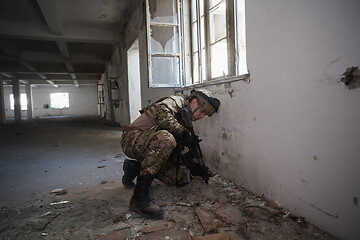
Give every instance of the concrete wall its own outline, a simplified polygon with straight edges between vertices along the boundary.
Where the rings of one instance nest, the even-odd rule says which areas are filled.
[[[140,70],[139,47],[138,40],[136,40],[131,46],[127,52],[128,73],[129,95],[130,122],[134,121],[138,116],[140,116],[139,110],[141,109],[141,99],[140,76]]]
[[[33,109],[34,117],[55,116],[61,116],[59,115],[68,116],[93,115],[98,115],[97,92],[96,85],[90,85],[86,86],[82,85],[80,87],[70,86],[60,86],[59,88],[55,88],[51,86],[43,86],[39,85],[36,87],[32,88],[33,96]],[[61,109],[44,108],[44,105],[48,104],[50,107],[50,94],[58,92],[68,92],[69,94],[70,107],[67,109]],[[10,94],[12,94],[12,87],[4,86],[5,113],[7,118],[11,118],[14,117],[14,111],[10,109]],[[20,89],[20,93],[26,93],[25,87],[21,85]],[[27,111],[22,111],[22,117],[26,119]]]
[[[197,130],[204,139],[202,143],[206,159],[212,168],[255,193],[279,202],[283,207],[342,239],[360,239],[360,208],[359,204],[360,184],[360,88],[349,90],[340,81],[340,76],[348,67],[360,65],[360,49],[359,45],[360,33],[360,2],[351,0],[341,1],[296,1],[272,0],[268,1],[252,0],[246,2],[247,52],[248,68],[251,75],[249,84],[242,82],[210,87],[223,102],[219,114],[212,119],[205,119],[201,124],[197,124]]]
[[[123,75],[121,66],[123,61],[122,60],[123,56],[119,53],[119,47],[116,48],[112,56],[111,61],[108,65],[107,70],[108,68],[108,77],[116,80],[118,85],[118,89],[112,89],[108,81],[108,91],[111,91],[111,97],[113,101],[108,102],[108,109],[110,114],[109,118],[118,123],[122,125],[125,119],[129,118],[127,103],[129,101],[121,94],[121,90],[123,87],[123,81],[120,81],[122,75]]]
[[[271,0],[267,1],[252,0],[246,2],[247,59],[251,82],[247,83],[240,81],[206,87],[213,92],[222,102],[219,112],[210,119],[206,118],[195,124],[196,131],[203,139],[202,146],[205,159],[210,168],[255,193],[276,201],[286,209],[325,230],[343,239],[357,239],[360,235],[360,209],[359,205],[360,189],[360,107],[360,89],[348,90],[340,81],[340,76],[348,67],[360,65],[360,49],[359,45],[360,33],[359,23],[360,2],[352,0],[312,1],[308,0],[300,1]],[[150,89],[147,84],[146,49],[146,34],[142,16],[140,4],[127,29],[128,33],[123,49],[128,49],[137,34],[139,38],[140,56],[141,60],[142,102],[143,106],[159,97],[174,93],[172,89]]]

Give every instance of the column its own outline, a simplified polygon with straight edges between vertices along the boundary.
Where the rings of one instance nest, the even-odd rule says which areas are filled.
[[[21,121],[21,111],[20,94],[20,84],[18,79],[13,79],[12,82],[13,87],[14,103],[14,111],[15,121]]]
[[[5,112],[4,96],[3,85],[3,78],[1,74],[0,75],[0,124],[4,124],[6,119]]]
[[[27,102],[27,118],[28,120],[32,120],[33,118],[33,105],[32,88],[30,83],[28,84],[26,84],[26,88]]]

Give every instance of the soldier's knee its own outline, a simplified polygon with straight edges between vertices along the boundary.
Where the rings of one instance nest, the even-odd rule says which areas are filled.
[[[163,146],[169,149],[175,149],[177,145],[177,143],[174,136],[168,131],[166,130],[159,130],[157,133],[157,138],[159,142],[160,140],[162,145],[163,143]]]

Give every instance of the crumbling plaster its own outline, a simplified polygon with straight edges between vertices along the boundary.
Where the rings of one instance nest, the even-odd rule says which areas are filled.
[[[360,100],[360,89],[347,89],[340,81],[340,76],[349,66],[358,66],[360,61],[360,49],[358,45],[360,30],[356,25],[359,19],[360,2],[351,0],[341,1],[293,1],[273,0],[267,1],[254,0],[246,2],[247,60],[251,83],[239,81],[205,87],[213,92],[222,102],[219,113],[195,123],[195,131],[204,139],[201,143],[206,163],[215,171],[241,185],[258,195],[262,195],[275,201],[289,211],[304,217],[309,221],[323,229],[343,239],[357,239],[360,234],[360,210],[358,205],[360,177],[359,173],[360,167],[360,109],[357,104]],[[145,31],[143,24],[138,33],[140,49],[143,106],[168,92],[163,89],[151,89],[147,87],[146,50]]]

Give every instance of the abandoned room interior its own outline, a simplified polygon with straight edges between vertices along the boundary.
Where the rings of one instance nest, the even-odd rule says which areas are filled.
[[[257,0],[1,0],[0,5],[0,161],[1,205],[0,238],[5,239],[203,239],[331,239],[360,240],[360,69],[360,13],[360,0],[309,1]],[[205,164],[213,174],[208,184],[196,177],[186,186],[174,188],[155,179],[150,189],[152,198],[166,212],[163,220],[145,219],[127,208],[133,191],[121,185],[125,156],[119,143],[124,128],[140,115],[139,110],[161,98],[171,95],[188,95],[192,89],[208,89],[222,102],[218,113],[194,123],[194,130],[202,140],[200,144]]]

